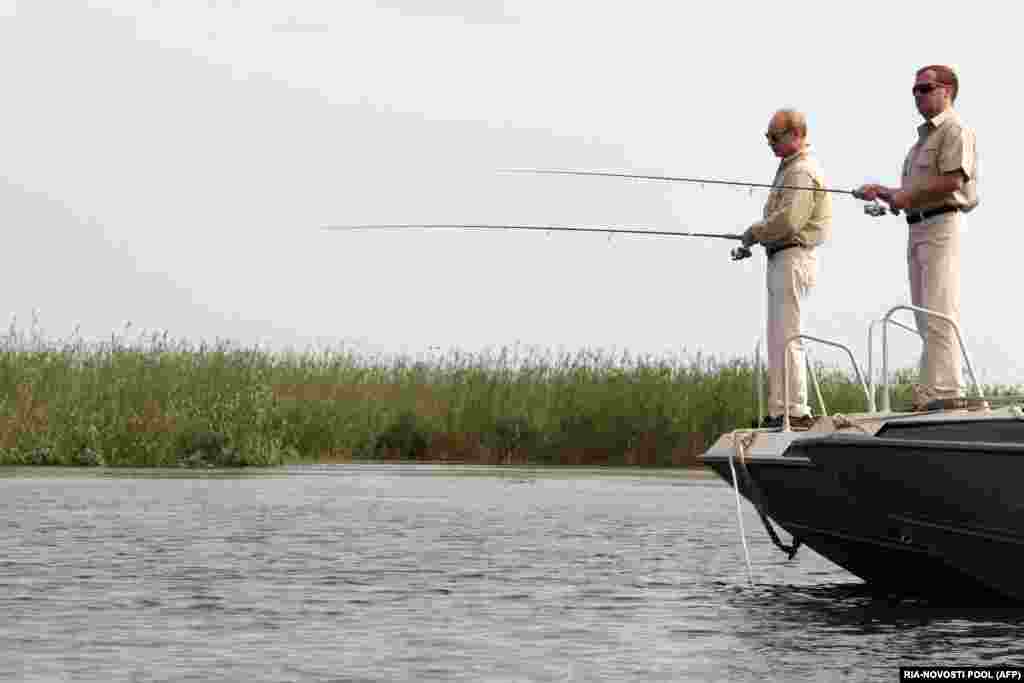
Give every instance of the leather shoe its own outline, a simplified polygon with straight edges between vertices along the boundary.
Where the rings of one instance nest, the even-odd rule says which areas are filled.
[[[810,429],[816,420],[812,415],[808,415],[798,417],[790,416],[790,427],[793,429],[805,430]]]
[[[808,429],[815,423],[815,418],[810,415],[798,417],[794,416],[790,416],[789,420],[791,429]],[[776,429],[781,429],[783,426],[783,416],[779,415],[777,416],[768,416],[763,419],[761,423],[761,428]]]
[[[990,407],[989,403],[984,399],[973,397],[969,398],[965,397],[949,397],[945,398],[935,399],[929,401],[923,405],[915,402],[911,407],[911,412],[928,412],[950,410],[982,410]]]

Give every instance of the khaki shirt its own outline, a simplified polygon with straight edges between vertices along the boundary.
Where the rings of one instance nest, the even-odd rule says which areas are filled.
[[[963,174],[965,181],[961,190],[949,194],[920,206],[914,206],[914,210],[924,210],[946,206],[955,206],[964,211],[969,211],[978,205],[976,143],[974,131],[965,125],[955,111],[950,108],[917,127],[919,139],[911,148],[903,164],[902,177],[902,187],[913,190],[920,186],[922,179],[959,171]]]
[[[768,247],[779,246],[795,242],[807,247],[817,247],[829,238],[832,215],[831,193],[816,190],[825,187],[824,177],[819,164],[806,147],[781,161],[773,183],[775,187],[771,190],[763,211],[763,219],[751,227],[752,236],[760,243]],[[809,189],[785,189],[778,186],[796,187]]]

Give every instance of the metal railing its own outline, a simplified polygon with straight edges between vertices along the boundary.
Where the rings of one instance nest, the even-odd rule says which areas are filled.
[[[764,413],[763,408],[764,398],[764,394],[762,382],[763,378],[763,367],[761,353],[761,338],[758,338],[755,344],[754,357],[754,389],[757,406],[757,425],[761,424]]]
[[[810,381],[813,386],[814,391],[820,410],[823,415],[827,415],[827,410],[820,387],[817,373],[813,365],[812,356],[809,349],[804,348],[805,363]]]
[[[903,309],[938,318],[950,324],[956,335],[966,369],[977,396],[984,399],[984,393],[973,369],[958,323],[949,316],[939,312],[908,304],[902,304],[890,308],[885,315],[869,323],[868,338],[867,378],[866,382],[853,353],[847,345],[807,334],[794,335],[786,340],[784,356],[784,377],[788,379],[790,362],[789,355],[790,346],[800,340],[813,341],[841,349],[846,352],[853,366],[857,380],[865,393],[869,413],[879,412],[876,405],[873,357],[873,338],[876,325],[882,325],[882,413],[891,412],[891,400],[888,367],[888,326],[893,325],[912,333],[926,343],[924,336],[915,328],[891,318],[894,313]],[[809,378],[812,383],[823,415],[828,414],[821,392],[817,376],[810,362],[809,351],[805,357]],[[789,382],[784,379],[783,398],[785,406],[783,414],[783,431],[790,431],[789,400]],[[758,411],[761,412],[760,361],[760,338],[755,348],[755,373],[757,377]]]
[[[873,411],[873,396],[869,391],[853,353],[847,345],[806,334],[798,334],[790,337],[785,341],[784,360],[783,398],[784,402],[783,417],[783,431],[790,431],[789,402],[789,349],[792,344],[800,340],[814,341],[843,350],[847,353],[854,368],[855,374],[865,393],[869,409]],[[823,415],[828,416],[819,390],[818,395]],[[814,382],[817,390],[817,381],[815,377]]]
[[[966,368],[979,398],[984,398],[983,390],[978,382],[966,348],[963,341],[959,325],[954,319],[947,315],[939,312],[908,304],[893,306],[882,318],[882,379],[883,383],[882,404],[882,412],[891,412],[891,402],[888,378],[888,340],[887,336],[888,324],[892,323],[906,328],[906,326],[890,320],[893,313],[900,310],[907,310],[938,318],[950,324],[956,335]],[[870,325],[869,327],[869,342],[870,338]]]
[[[873,349],[873,339],[875,326],[889,324],[894,325],[907,331],[915,335],[924,343],[924,338],[917,329],[909,326],[899,321],[889,319],[884,316],[871,322],[869,325],[867,345],[867,383],[870,393],[870,397],[869,406],[870,412],[876,412],[876,394],[875,375],[873,363],[874,354]]]

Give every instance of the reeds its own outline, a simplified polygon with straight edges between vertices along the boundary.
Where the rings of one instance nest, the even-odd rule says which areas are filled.
[[[675,466],[696,464],[696,456],[721,432],[751,423],[755,416],[752,363],[746,359],[721,360],[700,354],[661,358],[593,350],[559,353],[517,346],[473,354],[455,351],[410,357],[366,355],[343,348],[281,353],[224,341],[192,343],[157,333],[140,334],[129,343],[122,334],[100,342],[85,342],[75,334],[69,340],[47,341],[35,328],[24,334],[13,325],[0,341],[0,464],[29,464],[188,467],[267,465],[304,461],[399,460],[509,464],[605,464]],[[845,373],[823,368],[821,386],[829,411],[863,411],[863,394]],[[908,391],[901,385],[896,400]]]

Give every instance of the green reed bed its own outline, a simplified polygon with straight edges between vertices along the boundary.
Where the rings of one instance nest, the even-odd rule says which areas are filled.
[[[727,429],[749,425],[755,416],[752,363],[745,359],[723,360],[701,355],[660,358],[599,351],[556,353],[514,347],[472,355],[456,351],[415,358],[372,356],[343,349],[280,353],[223,342],[197,344],[152,334],[128,343],[115,336],[105,342],[53,341],[11,330],[0,342],[0,464],[30,464],[185,467],[269,465],[303,461],[399,460],[506,464],[563,464],[690,465],[711,440]],[[829,411],[851,412],[864,410],[863,392],[844,372],[822,369],[822,389]],[[906,400],[907,386],[897,386],[897,401]]]

